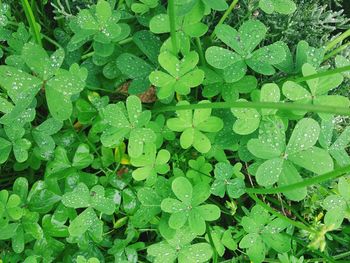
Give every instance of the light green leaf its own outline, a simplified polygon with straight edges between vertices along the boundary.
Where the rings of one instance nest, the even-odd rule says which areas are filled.
[[[62,197],[62,202],[65,206],[75,208],[81,208],[88,207],[90,204],[90,196],[88,187],[83,183],[79,183],[73,190],[72,192],[65,193]]]
[[[80,144],[77,149],[73,158],[72,162],[72,166],[78,168],[78,169],[82,169],[87,167],[92,163],[94,158],[92,154],[90,154],[90,150],[88,145],[86,144]]]
[[[160,14],[153,17],[150,22],[150,31],[157,34],[166,33],[170,31],[170,23],[169,16],[166,14]]]
[[[320,127],[318,123],[314,120],[310,118],[304,118],[298,122],[294,129],[287,146],[286,153],[290,155],[310,148],[311,147],[317,142],[319,135],[320,131]]]
[[[329,154],[326,150],[316,147],[311,147],[306,150],[294,153],[294,154],[289,155],[289,160],[293,162],[295,164],[313,172],[317,174],[323,174],[332,171],[334,166],[332,157]]]
[[[262,164],[259,167],[256,174],[256,179],[259,185],[265,186],[270,186],[274,184],[278,181],[281,174],[284,160],[281,158],[274,158],[276,159],[271,159],[266,161]]]
[[[185,203],[190,203],[192,198],[192,192],[193,190],[192,185],[188,179],[184,177],[179,177],[175,179],[174,180],[172,184],[172,189],[177,198],[184,202]]]
[[[280,186],[285,186],[300,182],[303,180],[301,176],[298,171],[291,162],[287,160],[288,161],[284,161],[282,172],[279,179],[278,184]],[[307,189],[306,187],[302,187],[300,188],[283,192],[284,195],[289,199],[293,201],[300,201],[304,199],[306,197],[307,193]]]
[[[91,227],[95,224],[98,220],[94,211],[92,208],[88,208],[85,210],[76,217],[70,224],[68,228],[69,232],[71,236],[78,237],[82,235]]]
[[[197,243],[181,250],[178,257],[179,263],[200,263],[207,262],[211,258],[213,253],[210,245],[206,243]]]
[[[216,68],[220,69],[224,69],[237,62],[242,60],[242,58],[237,54],[229,50],[220,47],[212,46],[207,49],[205,54],[206,58],[206,59],[210,65]]]

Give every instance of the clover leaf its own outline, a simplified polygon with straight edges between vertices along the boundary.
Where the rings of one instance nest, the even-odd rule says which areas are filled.
[[[336,68],[337,67],[344,67],[350,65],[350,61],[346,57],[339,55],[337,55],[335,59]],[[344,71],[346,72],[342,72],[343,76],[347,78],[350,78],[350,71]]]
[[[123,103],[113,104],[109,104],[102,112],[104,119],[109,126],[103,133],[101,137],[101,141],[105,147],[114,147],[120,144],[124,138],[129,138],[128,147],[128,153],[130,157],[135,158],[139,157],[143,153],[143,149],[146,144],[153,144],[156,139],[155,133],[150,129],[144,127],[149,123],[151,116],[151,111],[142,111],[142,105],[140,99],[136,96],[132,95],[127,98],[126,103],[126,108]]]
[[[1,190],[0,193],[0,212],[1,212],[0,216],[2,223],[6,224],[9,220],[13,221],[17,221],[18,220],[22,217],[23,213],[23,209],[20,207],[21,201],[20,197],[16,194],[12,194],[10,195],[7,190]]]
[[[131,220],[135,227],[142,227],[150,221],[162,211],[160,205],[162,200],[170,196],[171,190],[170,185],[167,180],[162,177],[158,177],[155,183],[150,187],[144,187],[138,190],[137,197],[141,204],[139,208],[133,216]]]
[[[42,123],[34,129],[32,130],[32,134],[33,138],[37,145],[38,146],[34,148],[34,153],[35,151],[36,155],[44,159],[44,160],[48,160],[52,155],[56,145],[54,139],[51,137],[56,133],[62,128],[63,124],[62,122],[57,120],[53,118],[48,118]]]
[[[167,163],[170,158],[170,154],[166,149],[162,149],[156,154],[156,147],[153,143],[145,146],[144,153],[140,156],[136,158],[131,158],[131,164],[136,167],[140,167],[133,171],[132,175],[135,180],[139,181],[147,179],[147,181],[151,182],[156,180],[157,174],[165,174],[171,169]]]
[[[202,153],[205,153],[209,151],[211,147],[211,143],[207,136],[202,132],[217,132],[222,129],[223,123],[221,119],[217,117],[211,115],[211,109],[196,109],[192,114],[192,110],[180,110],[176,111],[178,117],[174,118],[168,119],[167,123],[167,127],[171,130],[178,132],[182,132],[180,139],[180,144],[182,148],[186,149],[192,146],[198,151]],[[190,104],[186,101],[181,101],[176,105],[187,105]],[[209,103],[209,101],[202,101],[198,103]]]
[[[350,159],[349,155],[346,150],[347,146],[349,145],[350,139],[350,127],[346,127],[344,130],[334,142],[333,137],[333,131],[335,124],[333,118],[328,120],[322,120],[320,133],[319,142],[323,148],[327,150],[340,166],[345,166],[350,164]]]
[[[195,235],[193,235],[188,227],[184,227],[184,228],[176,230],[174,237],[165,241],[160,242],[152,245],[148,247],[147,251],[148,255],[154,257],[154,263],[173,263],[177,259],[179,263],[197,263],[195,262],[202,263],[207,262],[212,256],[212,249],[209,244],[204,242],[200,243],[191,244],[191,241],[194,239]]]
[[[211,187],[211,193],[222,198],[223,198],[227,191],[228,196],[232,198],[238,198],[245,193],[244,175],[240,171],[242,167],[242,163],[236,163],[233,167],[228,163],[219,163],[215,165],[214,175],[215,173],[215,180]],[[235,176],[235,178],[231,177]]]
[[[67,155],[67,150],[60,146],[56,147],[54,154],[54,159],[49,162],[46,169],[46,176],[52,176],[60,178],[61,176],[66,177],[70,174],[69,171],[75,171],[79,169],[83,169],[89,166],[94,161],[94,156],[90,152],[89,146],[85,144],[79,144],[75,151],[75,152],[71,162]]]
[[[93,14],[91,9],[82,9],[78,14],[76,18],[71,21],[70,26],[75,35],[70,40],[67,47],[69,51],[74,51],[92,39],[95,47],[95,51],[98,52],[105,51],[108,47],[113,53],[114,46],[110,44],[119,41],[123,39],[129,35],[130,29],[128,25],[123,23],[118,23],[121,17],[120,12],[114,11],[108,1],[103,0],[99,0],[96,5]]]
[[[317,174],[322,174],[333,170],[333,161],[330,155],[324,150],[318,147],[314,146],[318,139],[320,131],[319,125],[315,120],[308,118],[304,118],[297,123],[294,129],[287,145],[285,142],[284,124],[278,117],[262,123],[259,132],[259,139],[251,139],[247,145],[249,151],[257,157],[266,160],[258,168],[256,172],[256,179],[259,185],[267,187],[271,186],[276,183],[282,186],[302,181],[302,178],[294,165],[297,165]],[[282,193],[288,198],[295,201],[302,200],[306,195],[306,188],[302,188],[294,190],[288,191]]]
[[[202,4],[202,0],[195,0],[188,3],[178,2],[177,5],[176,12],[177,16],[175,21],[176,33],[184,36],[186,40],[189,40],[189,37],[201,37],[206,33],[208,29],[208,25],[201,22],[201,21],[205,14],[206,10],[206,6]],[[151,32],[158,34],[170,32],[170,19],[168,14],[163,13],[154,16],[150,21],[149,25]],[[163,44],[166,45],[170,44],[172,48],[172,43],[169,43],[170,38]],[[181,44],[179,41],[177,49],[181,49]]]
[[[182,95],[186,95],[190,93],[190,89],[197,86],[201,84],[204,78],[204,71],[195,68],[199,60],[198,54],[194,50],[187,54],[180,60],[175,56],[169,52],[164,52],[160,54],[158,59],[160,64],[168,73],[161,71],[154,71],[150,74],[149,78],[152,84],[159,88],[157,95],[159,99],[163,99],[171,97],[174,95],[174,91]]]
[[[175,195],[179,199],[169,198],[164,199],[161,204],[161,208],[163,211],[171,214],[169,220],[169,226],[174,229],[180,229],[188,222],[191,230],[196,234],[201,235],[205,232],[206,226],[205,221],[214,221],[220,217],[220,209],[216,205],[210,204],[206,204],[200,205],[210,197],[210,189],[209,185],[202,183],[197,184],[193,187],[189,180],[184,177],[177,177],[172,184],[172,189]]]
[[[287,15],[294,13],[294,12],[296,9],[296,4],[291,0],[260,0],[259,2],[259,6],[264,12],[268,14],[272,14],[274,12]]]
[[[233,239],[232,235],[232,231],[229,229],[226,230],[219,226],[214,226],[211,231],[211,237],[215,248],[219,256],[223,256],[225,252],[226,248],[233,251],[237,249],[237,244],[235,240]],[[209,235],[206,235],[205,239],[209,242],[210,240],[208,236]]]
[[[195,160],[190,160],[189,159],[188,164],[191,169],[190,169],[186,172],[186,176],[192,180],[195,184],[200,182],[209,183],[212,181],[211,175],[210,174],[212,170],[213,169],[211,164],[207,162],[204,156],[200,156]]]
[[[233,126],[233,131],[241,135],[246,135],[251,133],[255,131],[259,126],[261,120],[269,116],[267,115],[274,115],[276,112],[276,110],[264,109],[261,110],[261,113],[257,110],[253,108],[232,108],[231,111],[237,119]],[[260,101],[265,102],[278,102],[280,99],[280,92],[279,88],[276,84],[270,83],[271,84],[266,84],[261,88],[260,97]],[[237,100],[240,101],[247,101],[242,99]]]
[[[148,79],[148,77],[154,69],[152,66],[142,59],[132,54],[128,53],[122,53],[117,59],[116,63],[119,70],[125,75],[129,78],[133,80],[130,85],[128,89],[128,94],[138,94],[146,91],[151,85]]]
[[[350,209],[349,211],[350,203],[350,183],[348,178],[343,177],[339,179],[337,187],[337,194],[327,196],[323,201],[323,206],[327,211],[324,220],[325,224],[335,229],[339,228],[343,222],[344,218],[350,219]]]
[[[264,261],[267,250],[271,248],[279,253],[283,253],[288,252],[291,248],[291,241],[289,236],[280,233],[290,225],[283,220],[284,219],[276,218],[275,219],[268,214],[265,209],[258,205],[255,205],[251,210],[250,214],[242,218],[241,224],[247,234],[241,240],[239,244],[239,248],[247,249],[246,252],[249,257],[251,261],[259,263]]]
[[[275,72],[273,65],[281,63],[286,57],[285,51],[282,45],[282,42],[277,42],[254,51],[259,44],[265,37],[267,30],[264,24],[258,21],[251,20],[243,23],[238,32],[233,28],[227,25],[220,25],[215,28],[216,35],[220,40],[235,51],[216,46],[209,47],[206,51],[205,55],[208,62],[211,66],[220,70],[226,82],[234,82],[240,80],[246,73],[248,66],[256,72],[265,75],[273,75]]]
[[[14,126],[4,126],[4,131],[7,137],[6,139],[2,137],[0,137],[0,149],[2,150],[0,154],[0,163],[4,163],[8,158],[11,151],[12,150],[17,162],[21,163],[25,162],[28,158],[28,151],[31,147],[32,145],[30,141],[26,138],[22,138],[25,134],[25,130],[21,128]]]
[[[136,13],[141,15],[147,13],[149,10],[157,7],[159,3],[159,0],[140,0],[140,2],[133,3],[131,6],[131,10]]]
[[[103,187],[99,185],[94,186],[90,191],[84,183],[80,183],[72,190],[74,191],[65,193],[62,197],[62,202],[66,207],[70,207],[75,209],[80,208],[86,208],[83,212],[78,215],[70,224],[68,229],[71,236],[79,236],[83,234],[87,231],[103,231],[95,228],[96,226],[103,224],[97,217],[94,209],[102,213],[109,215],[113,214],[115,210],[115,203],[111,198],[105,197],[105,191]],[[98,236],[102,236],[101,232]]]
[[[4,86],[10,97],[16,105],[12,112],[21,112],[31,104],[40,89],[45,89],[45,93],[49,110],[53,117],[61,121],[69,118],[72,112],[72,106],[71,97],[78,94],[84,89],[87,72],[85,68],[80,69],[77,64],[72,64],[68,71],[60,68],[64,58],[64,52],[60,49],[55,52],[49,57],[43,48],[33,43],[28,43],[23,46],[22,55],[23,59],[27,65],[38,77],[30,75],[22,70],[7,66],[0,66],[0,77],[1,75],[0,85]]]
[[[310,46],[306,41],[303,40],[298,42],[294,55],[286,44],[284,43],[281,45],[284,47],[286,54],[286,59],[280,63],[274,66],[277,68],[286,73],[291,74],[298,74],[302,72],[302,66],[307,63],[311,65],[317,69],[323,61],[325,53],[325,49],[323,47],[319,48],[315,48]]]
[[[308,89],[305,88],[299,84],[292,81],[286,81],[282,88],[283,93],[289,100],[294,101],[300,103],[320,105],[330,105],[335,106],[350,107],[350,100],[344,96],[338,95],[327,95],[329,91],[339,86],[343,81],[343,77],[340,73],[336,74],[322,78],[318,78],[311,80],[307,81]],[[318,73],[310,64],[304,64],[302,68],[303,75],[306,76]],[[332,115],[326,114],[318,114],[323,119],[327,119]],[[298,113],[305,114],[305,112],[295,112]]]

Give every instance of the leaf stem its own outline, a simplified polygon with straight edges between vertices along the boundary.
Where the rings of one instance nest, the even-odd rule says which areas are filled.
[[[225,12],[221,18],[218,23],[215,27],[215,28],[223,23],[226,19],[228,16],[232,11],[234,9],[238,2],[238,0],[233,0],[233,1],[229,7]],[[212,40],[215,36],[215,29],[214,29],[211,35],[210,36],[210,37]]]
[[[333,40],[328,43],[325,48],[326,51],[328,51],[332,49],[334,47],[339,43],[345,39],[350,36],[350,29],[348,29],[348,30],[344,32]]]
[[[260,188],[262,189],[252,188],[246,188],[246,192],[249,194],[275,194],[284,192],[292,190],[317,184],[333,179],[340,177],[345,174],[349,172],[350,172],[350,165],[344,167],[342,167],[335,170],[331,172],[318,176],[306,179],[303,181],[297,183],[270,189],[266,189]]]
[[[329,70],[322,72],[321,72],[307,76],[300,77],[287,79],[287,80],[291,80],[298,83],[313,79],[324,77],[331,75],[333,75],[339,73],[345,72],[350,70],[350,65],[342,67],[341,67],[334,69]]]
[[[168,12],[170,23],[170,32],[173,49],[174,54],[176,55],[178,54],[178,50],[176,32],[176,24],[175,9],[175,5],[174,0],[169,0],[168,3]]]
[[[39,44],[41,47],[42,45],[42,44],[40,32],[35,19],[32,9],[28,1],[29,0],[22,0],[22,6],[26,16],[28,22],[33,34],[34,34],[34,38],[37,44]]]
[[[157,113],[162,112],[182,110],[204,109],[207,108],[215,109],[232,108],[244,108],[267,109],[273,109],[294,111],[298,110],[319,113],[326,113],[338,115],[350,116],[350,108],[329,106],[323,105],[304,104],[298,103],[285,103],[281,102],[277,103],[273,102],[253,102],[237,101],[235,102],[219,102],[196,104],[185,105],[169,106],[165,106],[153,109],[155,110],[152,111]]]
[[[304,230],[308,232],[314,233],[317,232],[313,229],[308,227],[302,223],[298,221],[293,220],[277,212],[272,208],[259,199],[255,194],[249,193],[248,194],[256,203],[264,208],[269,212],[279,218],[300,229]]]
[[[218,258],[218,254],[214,244],[213,239],[211,233],[211,229],[208,223],[206,223],[207,227],[207,231],[210,244],[212,246],[213,252],[213,258],[212,263],[217,263]]]
[[[332,57],[336,55],[345,49],[350,45],[350,41],[340,46],[331,52],[325,55],[323,62],[324,61],[325,61]]]
[[[206,62],[203,49],[201,43],[201,41],[199,37],[196,37],[195,40],[199,55],[200,63],[203,66],[207,65],[206,64]]]

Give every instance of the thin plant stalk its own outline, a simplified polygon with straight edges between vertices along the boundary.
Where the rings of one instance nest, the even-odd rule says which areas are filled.
[[[342,51],[346,49],[349,45],[350,47],[350,41],[340,46],[331,52],[325,55],[323,62],[324,61],[325,61],[334,56],[338,54]]]
[[[38,45],[42,46],[42,44],[41,35],[38,27],[31,7],[28,1],[29,0],[22,0],[22,6],[26,16],[28,22],[33,34],[35,41]]]
[[[348,30],[344,32],[333,40],[326,45],[325,50],[328,51],[335,47],[336,45],[345,39],[350,36],[350,29],[348,29]]]
[[[176,32],[176,24],[175,9],[175,5],[174,0],[169,0],[168,3],[168,12],[170,23],[170,32],[173,49],[174,54],[177,55],[178,51],[177,39]]]
[[[233,1],[229,7],[225,12],[221,18],[216,26],[216,27],[222,24],[233,10],[237,4],[238,2],[238,0],[233,0]],[[215,30],[214,30],[211,35],[210,37],[212,40],[215,36]]]
[[[344,167],[336,169],[331,172],[318,176],[306,179],[300,182],[284,186],[268,189],[248,188],[247,187],[246,192],[252,194],[274,194],[281,193],[301,188],[309,186],[314,185],[340,177],[344,175],[345,174],[350,172],[350,165]]]
[[[303,111],[318,113],[326,113],[345,116],[350,116],[350,108],[329,106],[323,105],[304,104],[298,103],[285,103],[281,102],[277,103],[273,102],[259,102],[239,101],[234,102],[218,102],[186,105],[168,106],[156,108],[152,111],[156,113],[162,112],[182,110],[188,110],[209,108],[213,109],[232,108],[244,108],[267,109],[274,109],[292,111],[298,110]]]

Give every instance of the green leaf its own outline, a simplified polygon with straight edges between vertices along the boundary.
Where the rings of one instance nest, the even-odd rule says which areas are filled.
[[[237,54],[229,50],[220,47],[212,46],[207,49],[205,54],[206,58],[206,59],[210,65],[216,68],[220,69],[224,69],[230,66],[231,65],[236,63],[242,60],[242,58]]]
[[[150,255],[156,258],[155,261],[157,263],[162,263],[160,262],[167,263],[172,263],[176,260],[177,256],[176,254],[176,250],[170,246],[170,245],[165,242],[160,242],[162,243],[157,243],[152,245],[148,247],[147,252]]]
[[[260,0],[259,2],[259,6],[262,10],[268,14],[273,14],[271,13],[275,12],[282,14],[287,15],[294,13],[296,9],[296,4],[291,0]]]
[[[31,146],[31,142],[28,140],[24,138],[18,140],[16,140],[13,145],[13,150],[16,160],[20,163],[25,162],[28,158],[28,150],[29,150]]]
[[[110,5],[107,1],[101,0],[99,0],[96,6],[96,16],[97,18],[101,24],[106,23],[111,16],[112,14],[111,6]]]
[[[333,160],[327,151],[323,149],[316,147],[311,147],[309,149],[292,154],[288,157],[293,163],[317,174],[323,174],[332,171],[333,169],[334,163],[333,165]]]
[[[12,101],[16,104],[20,103],[25,105],[21,105],[23,109],[27,107],[33,100],[35,96],[41,88],[40,85],[42,82],[40,79],[18,69],[11,67],[2,65],[0,68],[0,86],[4,87]]]
[[[11,153],[12,146],[11,142],[10,142],[5,139],[0,137],[0,164],[1,164],[7,161],[8,158],[10,153]]]
[[[266,244],[271,247],[279,253],[284,253],[290,251],[291,247],[291,242],[290,237],[287,236],[280,233],[275,233],[271,234],[263,233],[262,236],[263,239]]]
[[[73,190],[72,192],[65,193],[62,198],[62,202],[65,206],[75,208],[81,208],[88,207],[90,204],[90,196],[88,187],[83,183],[79,183]]]
[[[122,53],[117,59],[117,66],[120,71],[129,78],[135,79],[138,78],[144,78],[148,76],[152,71],[154,67],[151,66],[146,62],[142,59],[132,54],[128,53]]]
[[[172,189],[177,198],[184,202],[189,204],[191,201],[192,197],[192,193],[193,189],[192,185],[188,179],[184,177],[179,177],[175,179],[174,180],[172,184]]]
[[[276,159],[271,159],[266,161],[262,164],[259,167],[256,174],[256,179],[259,185],[265,186],[270,186],[277,182],[282,172],[283,162],[284,162],[282,158],[274,158]]]
[[[181,250],[178,257],[179,263],[185,263],[190,262],[188,263],[193,263],[200,262],[198,263],[207,262],[211,258],[213,253],[210,245],[206,243],[197,243]]]
[[[239,29],[240,40],[237,39],[237,46],[243,45],[244,47],[244,51],[247,53],[251,53],[265,37],[267,30],[267,29],[264,24],[257,20],[249,20],[245,22],[244,22],[240,28]],[[239,52],[238,50],[235,51]]]
[[[98,220],[94,211],[92,208],[88,208],[85,210],[76,217],[70,224],[68,228],[69,232],[71,236],[78,237],[84,234],[89,228],[94,226],[94,225]]]
[[[196,212],[200,213],[200,214],[205,221],[214,221],[221,217],[220,216],[221,212],[219,207],[215,205],[211,204],[208,204],[199,206],[196,208]]]
[[[6,240],[12,238],[16,233],[17,228],[18,230],[19,224],[17,223],[10,223],[12,224],[8,224],[4,226],[1,226],[0,229],[0,240]]]
[[[212,9],[214,10],[221,11],[225,11],[228,7],[228,6],[225,0],[209,1],[211,0],[203,0],[204,3]]]
[[[243,108],[232,108],[231,111],[236,118],[237,116],[237,119],[233,126],[233,131],[241,135],[245,135],[249,134],[253,132],[259,127],[260,121],[260,116],[259,112],[255,109]],[[242,101],[244,100],[240,100],[238,101]]]
[[[290,161],[284,161],[283,165],[283,169],[279,179],[278,184],[280,186],[284,186],[300,182],[303,180],[301,176],[298,171]],[[300,188],[283,192],[284,195],[289,199],[293,201],[300,201],[304,199],[306,197],[307,193],[307,189],[306,187],[302,187]]]
[[[115,208],[115,204],[111,198],[106,198],[105,196],[105,192],[104,188],[100,185],[96,185],[91,189],[90,194],[90,202],[93,208],[103,213],[108,215],[112,215],[114,212]]]
[[[153,17],[150,22],[150,31],[157,34],[166,33],[170,31],[170,23],[169,16],[166,14],[160,14]]]
[[[320,131],[320,127],[318,123],[314,120],[310,118],[305,118],[301,120],[300,120],[295,127],[288,143],[286,151],[289,155],[292,154],[311,148],[317,142],[319,135]]]
[[[94,158],[92,154],[90,154],[90,150],[88,145],[86,144],[80,144],[77,149],[73,158],[72,162],[72,166],[78,168],[78,169],[82,169],[87,167],[93,162],[93,158]]]

